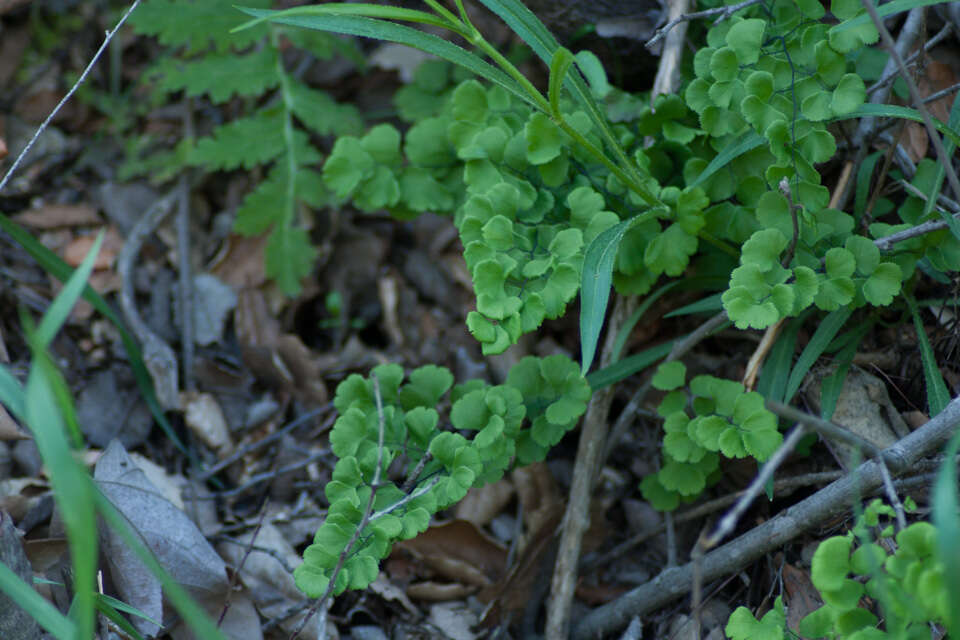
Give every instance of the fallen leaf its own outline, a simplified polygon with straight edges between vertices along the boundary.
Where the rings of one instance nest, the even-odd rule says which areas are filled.
[[[100,270],[107,269],[111,267],[123,245],[123,240],[116,228],[111,226],[107,228],[100,250],[94,263],[94,270]],[[63,260],[73,267],[78,267],[87,256],[96,239],[96,234],[87,234],[76,238],[66,245],[63,251]]]
[[[201,441],[213,450],[219,458],[225,458],[233,449],[233,445],[226,419],[218,402],[212,394],[196,392],[182,392],[180,398],[181,405],[184,409],[184,420],[188,427],[199,437]]]
[[[197,599],[208,600],[225,597],[228,587],[225,564],[194,523],[152,484],[118,441],[114,439],[106,449],[96,465],[94,478],[103,494],[120,512],[134,531],[176,581]],[[117,533],[108,528],[101,531],[101,549],[121,599],[157,620],[163,620],[163,601],[160,583],[125,544]],[[134,617],[133,624],[143,633],[156,634],[159,630],[155,624]]]
[[[0,563],[30,585],[33,572],[23,548],[21,537],[9,514],[0,510]],[[42,635],[39,625],[29,614],[4,593],[0,592],[0,638],[7,640],[38,640]]]
[[[480,487],[471,488],[466,495],[455,507],[454,514],[457,519],[466,520],[478,526],[484,526],[490,523],[504,508],[512,500],[515,493],[513,483],[505,478],[500,481]]]
[[[782,573],[785,596],[784,603],[786,610],[786,620],[788,628],[794,632],[798,632],[799,624],[804,617],[822,605],[819,593],[813,584],[808,571],[793,566],[789,564],[784,564]]]
[[[103,221],[94,207],[88,204],[49,204],[18,213],[13,219],[18,223],[36,229],[48,230],[63,227],[86,226],[97,226],[102,225]]]
[[[401,551],[411,554],[426,568],[447,579],[475,587],[484,587],[492,585],[504,575],[507,551],[503,545],[480,530],[476,525],[464,520],[455,520],[447,523],[433,525],[416,538],[399,542],[394,547],[394,552]]]

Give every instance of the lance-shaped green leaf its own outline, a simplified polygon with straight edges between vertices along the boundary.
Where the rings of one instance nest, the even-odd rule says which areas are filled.
[[[249,15],[273,22],[331,32],[370,38],[407,45],[439,57],[461,66],[502,87],[526,102],[534,104],[531,97],[521,88],[518,82],[502,71],[485,62],[478,56],[440,37],[414,29],[382,20],[355,15],[334,14],[290,15],[283,11],[272,11],[248,8],[240,8]],[[257,21],[247,22],[243,27],[255,25]]]

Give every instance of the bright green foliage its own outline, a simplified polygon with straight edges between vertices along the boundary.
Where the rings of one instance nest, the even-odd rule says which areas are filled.
[[[848,640],[900,639],[929,638],[931,624],[942,624],[949,610],[948,596],[945,590],[943,564],[936,558],[937,530],[928,522],[916,522],[894,535],[892,524],[894,510],[875,499],[857,520],[853,530],[844,536],[835,536],[820,543],[812,558],[811,579],[825,604],[801,620],[798,631],[803,637],[812,639],[825,638]],[[745,607],[739,607],[729,618],[726,631],[728,637],[735,640],[754,638],[782,638],[786,632],[785,617],[778,597],[778,606],[758,622]],[[878,531],[884,545],[871,540],[874,531]],[[864,602],[874,603],[872,610],[861,607]]]
[[[782,597],[777,597],[774,608],[769,611],[758,621],[747,608],[742,606],[737,608],[730,616],[724,630],[727,637],[733,640],[782,640],[784,636],[784,631],[786,624]]]
[[[747,392],[740,383],[708,376],[697,376],[690,381],[689,394],[679,388],[684,386],[685,368],[679,361],[660,365],[651,383],[657,388],[670,391],[663,399],[658,408],[659,415],[664,418],[663,465],[657,475],[645,477],[641,485],[642,494],[658,510],[673,510],[679,503],[679,499],[696,497],[709,483],[719,464],[719,453],[728,458],[752,457],[760,462],[765,461],[782,442],[782,436],[777,429],[777,418],[765,408],[762,396],[755,392]],[[692,407],[694,416],[688,412]]]
[[[295,570],[296,585],[310,597],[322,597],[341,555],[346,552],[346,561],[332,592],[365,588],[376,578],[379,560],[387,556],[394,541],[411,538],[426,529],[433,514],[460,501],[471,487],[497,481],[508,468],[541,459],[582,416],[591,392],[576,363],[561,355],[540,359],[528,356],[512,368],[504,385],[490,386],[477,379],[456,387],[450,371],[430,364],[412,371],[406,381],[401,366],[393,364],[377,366],[368,379],[354,373],[338,386],[333,404],[340,414],[330,434],[331,447],[338,460],[324,493],[331,504],[327,518],[304,553],[304,562]],[[379,459],[381,474],[368,524],[351,548],[347,548],[366,511]],[[397,460],[406,471],[411,490],[406,496],[397,484],[387,479],[386,472]],[[450,392],[449,422],[454,430],[443,427],[437,407]],[[375,383],[383,400],[382,423],[376,407]],[[384,447],[379,449],[381,427]]]
[[[854,534],[831,538],[821,543],[814,555],[811,572],[813,582],[822,595],[824,606],[808,615],[800,624],[800,631],[805,637],[878,638],[901,638],[928,637],[930,624],[945,620],[949,611],[949,603],[944,586],[943,567],[936,557],[936,529],[928,522],[916,522],[893,536],[891,527],[885,527],[880,537],[896,539],[895,552],[889,552],[885,546],[872,542],[864,535],[854,548]],[[871,612],[858,607],[863,594],[878,602],[886,632],[876,630],[877,617]],[[858,529],[863,534],[867,532],[862,524]],[[876,508],[872,519],[877,520]]]
[[[148,172],[158,181],[165,181],[177,171],[193,165],[210,172],[262,167],[266,177],[247,194],[237,211],[235,231],[249,235],[270,233],[266,248],[266,273],[289,295],[299,292],[301,279],[311,271],[317,254],[304,228],[297,224],[302,208],[325,206],[332,199],[314,169],[323,157],[310,140],[311,135],[339,135],[358,132],[363,122],[355,107],[336,104],[327,94],[305,85],[288,72],[281,61],[278,45],[280,33],[318,58],[329,58],[338,52],[349,53],[348,44],[321,33],[306,37],[299,31],[264,25],[234,33],[229,31],[243,21],[232,3],[222,1],[152,0],[143,4],[130,20],[138,33],[156,36],[168,49],[145,76],[153,80],[153,103],[162,102],[167,94],[183,91],[186,96],[222,103],[237,98],[246,98],[250,107],[240,116],[194,141],[186,138],[171,152],[159,152],[150,146],[135,146],[122,172],[127,176]],[[252,6],[269,7],[270,1],[258,0]],[[137,157],[146,150],[150,155],[142,160]]]

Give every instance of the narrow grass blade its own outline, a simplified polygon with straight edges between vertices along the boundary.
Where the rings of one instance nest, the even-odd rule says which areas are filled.
[[[26,386],[26,420],[49,475],[55,498],[66,527],[73,569],[73,584],[76,597],[76,621],[79,638],[88,638],[92,636],[95,621],[94,582],[97,560],[97,538],[94,506],[89,478],[85,470],[74,458],[66,436],[66,426],[50,381],[54,376],[55,369],[46,352],[34,348],[33,362]]]
[[[85,288],[103,240],[104,234],[101,230],[87,255],[79,266],[70,276],[65,283],[63,288],[50,305],[43,317],[36,330],[35,337],[39,348],[47,348],[66,321],[71,311]]]
[[[950,616],[946,623],[952,637],[956,637],[960,630],[960,515],[957,510],[960,503],[957,487],[957,467],[955,461],[960,443],[960,432],[953,436],[946,449],[944,459],[934,486],[932,519],[938,535],[938,558],[943,565],[943,575],[948,598]]]
[[[364,3],[326,3],[321,5],[313,5],[290,8],[279,12],[285,17],[327,15],[350,16],[358,16],[386,20],[395,20],[425,24],[450,30],[454,25],[435,14],[423,11],[386,5],[379,5]],[[271,19],[270,17],[264,16],[237,26],[230,31],[235,32],[255,26]],[[248,8],[236,7],[242,11],[249,13]]]
[[[282,24],[336,33],[370,38],[403,44],[431,54],[463,67],[499,86],[532,105],[533,101],[514,79],[474,54],[440,37],[401,25],[381,20],[359,16],[327,14],[286,16],[284,12],[249,8],[240,8],[249,15]]]
[[[614,362],[619,360],[622,350],[634,327],[640,319],[658,299],[671,290],[684,283],[684,280],[676,280],[658,288],[655,292],[646,296],[643,301],[631,315],[621,328],[615,340],[613,350],[612,359]]]
[[[589,374],[586,378],[593,391],[595,391],[616,383],[649,367],[669,354],[674,345],[675,341],[670,341],[663,344],[649,348],[620,360],[608,366]]]
[[[911,10],[913,8],[930,6],[949,3],[951,0],[895,0],[875,7],[880,18]],[[841,32],[867,23],[872,20],[868,14],[864,13],[841,23],[832,28],[837,32]]]
[[[22,580],[17,574],[4,564],[0,562],[0,590],[10,598],[48,632],[59,640],[72,639],[78,638],[76,625],[48,601],[44,598],[31,586]]]
[[[0,404],[4,405],[14,417],[22,421],[25,415],[25,397],[23,388],[19,382],[10,372],[6,367],[0,365]]]
[[[820,356],[824,352],[847,321],[852,313],[851,309],[845,307],[832,312],[819,324],[814,334],[801,353],[790,374],[786,387],[784,402],[788,403],[800,387],[807,373]]]
[[[713,159],[701,173],[688,187],[693,188],[706,180],[719,170],[726,166],[734,159],[754,149],[766,142],[765,138],[754,132],[752,132],[743,139],[733,138],[729,144],[722,150]]]
[[[826,420],[831,420],[837,403],[855,354],[863,337],[868,333],[873,324],[873,319],[864,325],[851,332],[847,344],[841,348],[836,357],[837,368],[834,373],[824,378],[821,385],[821,396],[820,400],[821,410],[821,417]]]
[[[165,597],[169,600],[198,638],[206,640],[227,640],[223,634],[193,599],[169,574],[159,563],[153,555],[131,528],[122,514],[94,487],[94,496],[97,511],[111,528],[117,531],[126,543],[137,555],[144,564],[162,584]]]
[[[880,152],[875,152],[866,157],[858,170],[854,210],[854,219],[859,222],[865,210],[869,193],[872,174],[877,162],[881,156]]]
[[[862,105],[855,111],[833,119],[833,121],[837,121],[867,117],[889,117],[910,120],[923,123],[922,115],[916,110],[908,107],[884,104],[868,103]],[[935,128],[956,145],[960,147],[960,132],[949,127],[941,121],[931,116]]]
[[[550,70],[548,90],[548,96],[551,110],[555,117],[561,117],[560,106],[561,89],[565,78],[574,60],[572,53],[565,48],[559,46],[554,53],[550,66]]]
[[[669,312],[663,317],[670,318],[699,313],[712,313],[722,310],[722,293],[717,293]]]
[[[787,383],[792,366],[797,337],[804,320],[809,315],[809,311],[790,321],[777,340],[763,365],[757,384],[757,391],[767,399],[783,403],[786,392]]]
[[[960,222],[952,215],[936,208],[937,196],[940,194],[947,170],[942,163],[937,163],[935,173],[933,185],[925,203],[924,214],[926,215],[936,210],[941,218],[946,224],[955,238],[960,239]],[[960,92],[955,96],[949,116],[947,126],[955,130],[960,130]],[[947,158],[952,157],[957,145],[952,140],[948,139],[943,142]]]
[[[951,400],[944,380],[936,362],[934,353],[925,331],[920,313],[915,301],[911,296],[905,294],[904,297],[907,303],[914,322],[920,351],[930,415],[932,417],[940,413]]]
[[[142,636],[137,630],[120,612],[121,611],[140,617],[151,622],[159,627],[163,626],[161,622],[155,621],[138,609],[109,596],[98,593],[96,600],[96,606],[97,610],[109,619],[131,637],[137,640],[143,640]]]
[[[146,368],[139,346],[122,321],[102,296],[88,285],[84,288],[83,298],[88,302],[117,328],[138,387],[154,418],[166,435],[182,453],[194,458],[174,431],[159,405],[154,392],[152,379]],[[62,282],[68,280],[74,269],[68,265],[54,253],[40,243],[28,232],[0,212],[0,228],[4,231],[36,260],[42,268]]]

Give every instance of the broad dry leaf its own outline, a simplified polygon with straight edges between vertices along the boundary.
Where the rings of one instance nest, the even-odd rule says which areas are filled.
[[[225,597],[228,586],[225,565],[195,524],[169,501],[147,478],[118,441],[113,440],[96,465],[94,477],[102,492],[125,518],[130,526],[175,580],[196,598],[206,600]],[[114,531],[105,527],[101,532],[101,544],[103,555],[110,567],[112,577],[122,600],[140,609],[155,620],[163,620],[163,603],[160,583]],[[141,619],[134,619],[134,623],[142,633],[157,633],[156,626]]]

